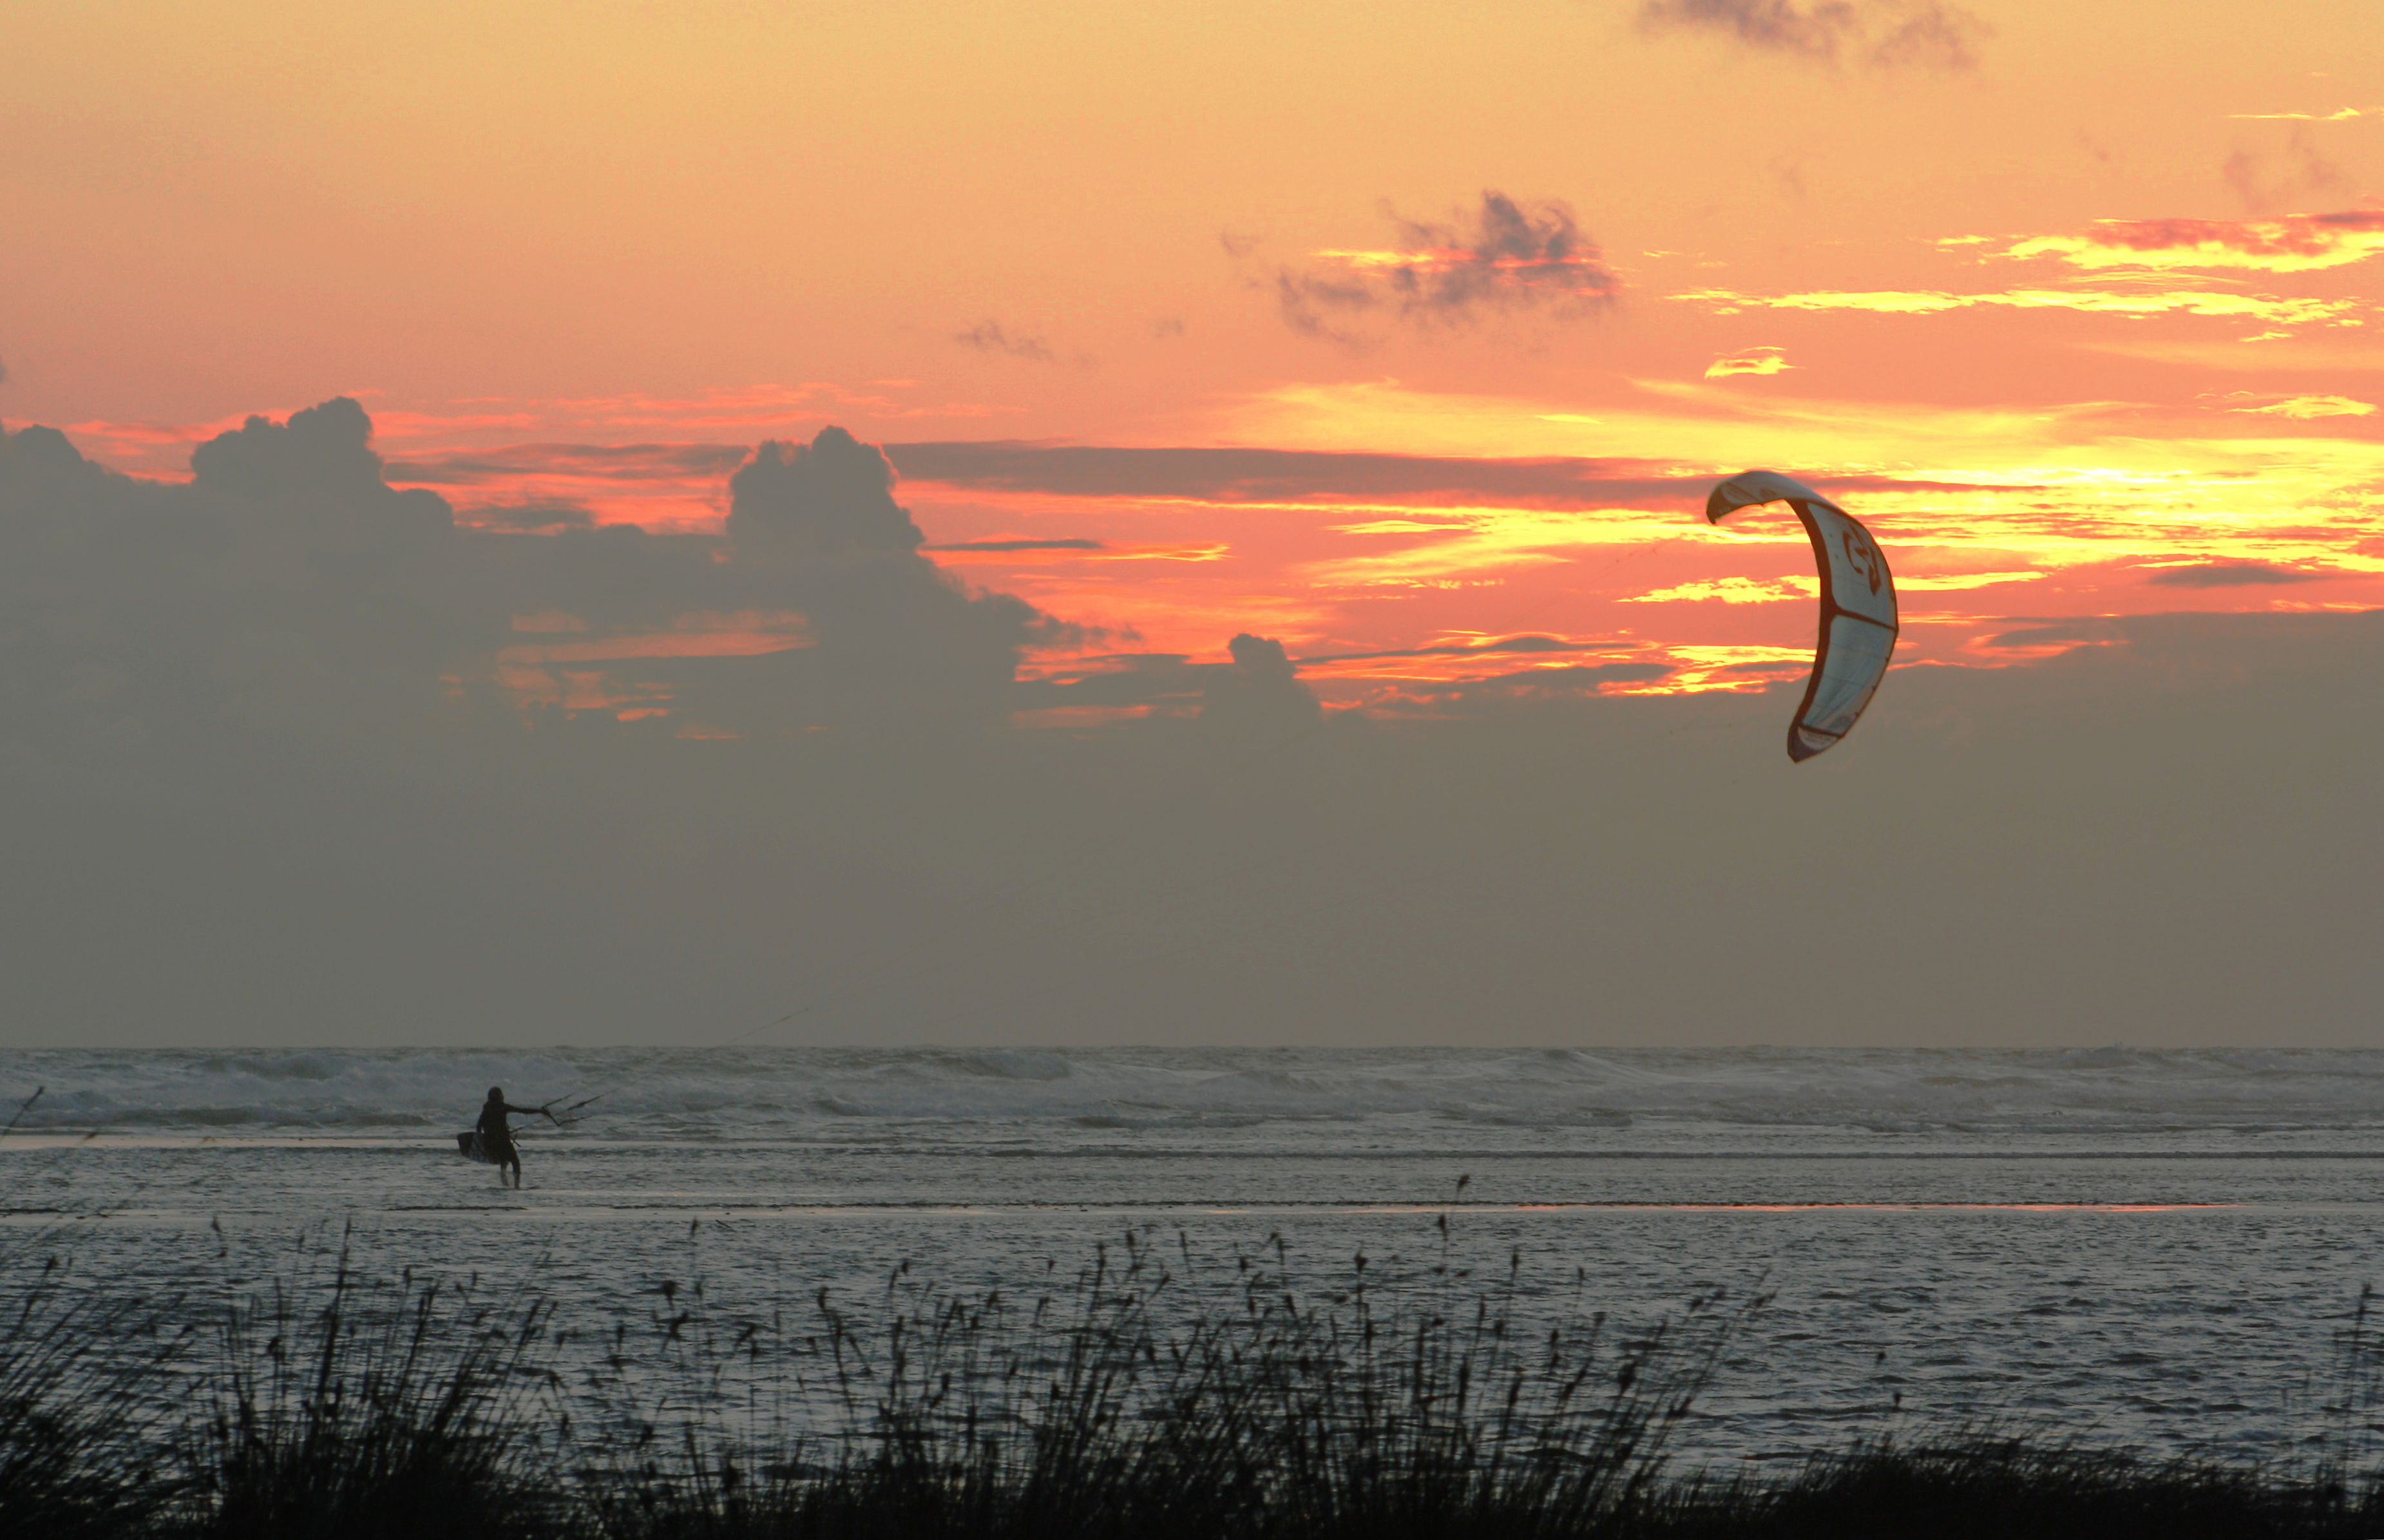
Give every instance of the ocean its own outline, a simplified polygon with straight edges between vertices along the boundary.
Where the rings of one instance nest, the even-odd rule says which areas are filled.
[[[338,1248],[360,1270],[449,1276],[546,1297],[564,1319],[612,1320],[697,1288],[722,1309],[782,1311],[876,1296],[894,1272],[954,1291],[1027,1290],[1078,1271],[1128,1237],[1223,1270],[1262,1252],[1288,1287],[1330,1291],[1363,1254],[1385,1286],[1505,1286],[1525,1321],[1596,1311],[1644,1327],[1710,1297],[1769,1301],[1745,1320],[1682,1446],[1693,1459],[1775,1459],[1885,1434],[1989,1422],[2136,1450],[2275,1459],[2342,1421],[2349,1334],[2383,1259],[2384,1051],[2104,1049],[2080,1050],[1069,1049],[1063,1049],[19,1050],[0,1053],[0,1122],[43,1087],[0,1145],[0,1270],[66,1262],[93,1291],[203,1303],[321,1271]],[[527,1186],[516,1192],[454,1149],[491,1084],[518,1104],[593,1100],[565,1128],[521,1119]]]

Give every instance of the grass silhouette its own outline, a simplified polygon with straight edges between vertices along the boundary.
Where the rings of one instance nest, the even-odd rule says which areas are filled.
[[[0,1534],[25,1540],[1708,1540],[1859,1536],[2347,1537],[2384,1533],[2374,1484],[2352,1479],[2349,1445],[2302,1471],[2154,1461],[1979,1431],[1914,1443],[1871,1442],[1760,1477],[1717,1480],[1693,1465],[1693,1409],[1764,1297],[1699,1297],[1654,1328],[1625,1329],[1574,1292],[1548,1326],[1550,1290],[1513,1258],[1502,1274],[1479,1277],[1449,1265],[1444,1218],[1439,1261],[1390,1267],[1360,1255],[1320,1277],[1296,1268],[1281,1237],[1212,1260],[1137,1231],[1026,1291],[952,1289],[900,1263],[870,1296],[775,1302],[765,1314],[715,1307],[699,1283],[661,1285],[638,1310],[575,1326],[539,1296],[448,1278],[360,1276],[342,1249],[326,1273],[227,1300],[106,1304],[59,1261],[0,1257],[11,1306],[0,1323]],[[2353,1396],[2311,1413],[2348,1429]],[[2345,1340],[2365,1363],[2365,1300]]]

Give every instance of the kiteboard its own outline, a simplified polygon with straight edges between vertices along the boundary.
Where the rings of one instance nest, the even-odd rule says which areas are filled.
[[[502,1163],[488,1152],[480,1130],[473,1129],[460,1132],[455,1135],[459,1155],[466,1159],[481,1163]]]

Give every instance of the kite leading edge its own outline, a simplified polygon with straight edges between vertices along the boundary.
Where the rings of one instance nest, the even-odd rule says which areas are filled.
[[[1789,477],[1767,470],[1751,470],[1720,483],[1709,495],[1705,516],[1714,525],[1738,510],[1777,501],[1787,503],[1804,525],[1814,550],[1820,586],[1819,640],[1807,690],[1787,732],[1787,753],[1797,763],[1822,752],[1849,733],[1874,693],[1887,667],[1900,628],[1894,583],[1882,553],[1866,528],[1828,499]]]

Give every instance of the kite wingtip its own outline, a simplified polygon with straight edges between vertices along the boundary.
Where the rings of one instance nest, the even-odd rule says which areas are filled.
[[[1705,517],[1708,525],[1717,525],[1730,514],[1759,502],[1774,500],[1780,494],[1766,488],[1748,486],[1757,478],[1778,478],[1778,473],[1758,469],[1749,469],[1722,479],[1712,488],[1706,502]]]

